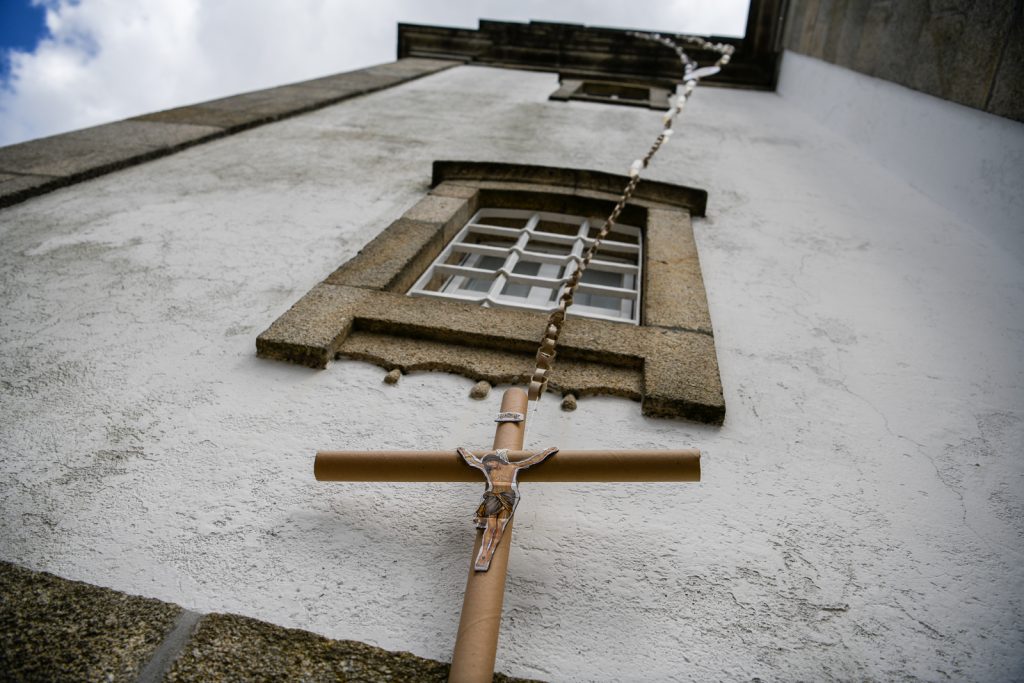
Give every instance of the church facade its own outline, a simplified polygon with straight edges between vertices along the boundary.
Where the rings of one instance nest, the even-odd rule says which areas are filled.
[[[624,32],[563,25],[482,23],[477,31],[405,26],[396,63],[149,116],[0,150],[0,381],[0,561],[180,606],[193,615],[228,613],[444,662],[451,658],[482,485],[459,483],[323,483],[312,478],[316,450],[489,448],[500,389],[528,379],[550,299],[533,278],[558,271],[554,255],[586,243],[588,221],[608,208],[659,130],[678,72],[674,54],[637,46]],[[1024,128],[998,77],[976,106],[969,88],[927,79],[900,85],[858,51],[846,24],[810,3],[792,3],[786,27],[776,3],[758,3],[734,63],[698,87],[670,140],[651,163],[613,249],[581,304],[595,315],[569,317],[548,393],[528,415],[526,449],[702,449],[701,483],[521,483],[497,661],[500,673],[539,680],[1010,680],[1023,675],[1024,513],[1024,232],[1021,228]],[[487,276],[485,258],[522,254],[501,241],[520,227],[550,246],[534,271],[500,259]],[[864,36],[883,36],[867,11],[858,19]],[[115,676],[134,681],[150,655]],[[495,272],[520,275],[495,290]],[[496,241],[470,238],[478,224]],[[498,306],[478,305],[488,287]]]

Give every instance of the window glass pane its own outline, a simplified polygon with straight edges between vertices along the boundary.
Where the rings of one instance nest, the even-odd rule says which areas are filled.
[[[578,292],[574,298],[574,302],[581,305],[594,307],[617,313],[622,310],[624,300],[618,298],[582,292]],[[632,301],[626,301],[631,316]]]
[[[468,266],[491,271],[497,271],[504,265],[505,259],[494,256],[476,256],[470,255],[465,264]],[[488,279],[478,278],[470,278],[463,283],[460,288],[478,292],[487,292],[493,283],[493,278]]]
[[[531,286],[522,284],[508,282],[504,287],[502,291],[503,295],[515,297],[526,298],[530,295]],[[532,276],[538,275],[541,265],[539,262],[520,260],[513,269],[514,273]]]
[[[487,292],[490,288],[493,282],[492,280],[488,280],[475,278],[471,278],[463,283],[462,288],[463,289],[479,292]]]
[[[501,269],[506,259],[495,256],[478,256],[470,259],[468,265],[480,269],[495,271]]]
[[[542,237],[534,236],[528,242],[526,249],[533,252],[554,254],[563,255],[569,255],[572,250],[573,243],[559,243],[546,240]]]
[[[569,223],[550,220],[542,220],[537,223],[536,230],[540,232],[570,236],[575,237],[579,232],[580,225],[582,221]]]
[[[616,287],[624,287],[623,280],[623,274],[609,271],[597,270],[591,267],[584,271],[581,277],[581,282],[603,286]]]

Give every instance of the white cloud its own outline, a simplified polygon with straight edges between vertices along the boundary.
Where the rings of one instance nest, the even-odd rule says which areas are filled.
[[[371,3],[322,0],[44,0],[49,35],[32,53],[11,52],[11,78],[0,93],[0,145],[52,134],[189,103],[394,60],[397,22],[475,27],[479,18],[527,21],[531,19],[698,33],[741,34],[746,12],[746,0],[637,1],[613,5],[601,0],[576,0],[553,3],[548,0],[436,2],[409,0],[375,0]]]

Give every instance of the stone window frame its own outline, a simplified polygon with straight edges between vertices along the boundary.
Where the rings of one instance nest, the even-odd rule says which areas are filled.
[[[343,356],[402,371],[439,370],[500,384],[528,382],[534,356],[547,315],[538,312],[487,308],[461,302],[407,296],[407,290],[480,207],[525,208],[586,215],[611,208],[628,177],[603,172],[495,162],[436,161],[433,166],[432,190],[350,259],[312,289],[256,339],[257,355],[320,368]],[[711,323],[690,217],[704,215],[707,196],[704,190],[645,180],[622,215],[623,221],[643,228],[646,255],[641,326],[574,316],[565,327],[549,388],[556,392],[590,395],[616,395],[640,401],[644,416],[683,418],[721,425],[725,410]]]
[[[560,75],[560,87],[548,97],[551,101],[581,101],[616,105],[640,107],[664,111],[670,108],[669,98],[673,93],[673,89],[659,85],[624,79],[613,80],[605,78],[583,77],[567,77]],[[640,96],[634,98],[605,95],[592,91],[596,89],[641,91]]]

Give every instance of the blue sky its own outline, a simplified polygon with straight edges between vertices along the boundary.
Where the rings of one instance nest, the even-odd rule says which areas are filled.
[[[398,22],[475,27],[480,18],[514,21],[542,20],[698,34],[742,35],[749,0],[631,0],[626,3],[591,0],[380,0],[370,3],[353,0],[35,0],[0,0],[0,146],[200,101],[364,67],[394,60]]]
[[[41,6],[35,6],[28,0],[0,0],[0,45],[3,49],[3,54],[0,58],[0,78],[6,78],[10,67],[8,55],[8,50],[12,48],[27,51],[34,50],[38,42],[46,34],[45,19],[45,9]]]

